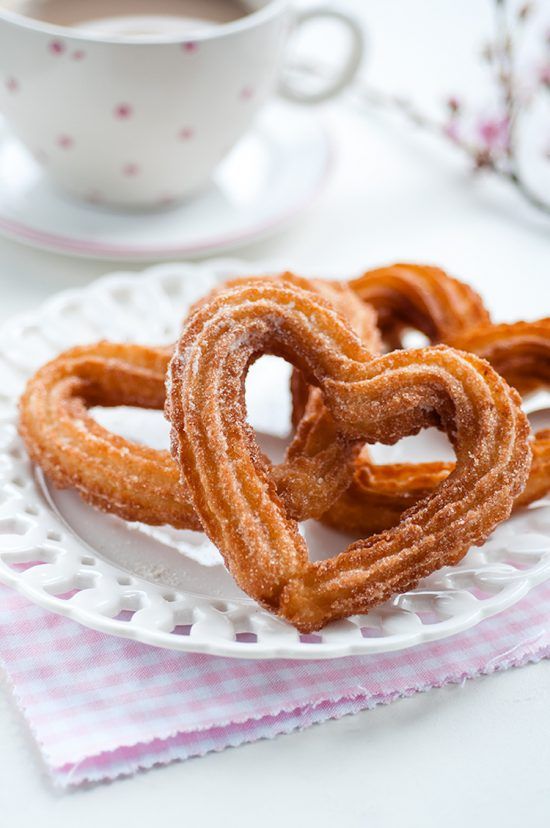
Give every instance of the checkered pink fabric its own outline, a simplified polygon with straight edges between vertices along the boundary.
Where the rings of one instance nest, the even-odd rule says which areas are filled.
[[[453,638],[398,653],[323,661],[249,661],[171,652],[104,635],[83,628],[69,620],[43,611],[5,587],[0,587],[0,657],[15,698],[36,739],[55,783],[63,787],[130,774],[137,770],[284,733],[448,683],[550,657],[550,581],[538,587],[511,609]]]

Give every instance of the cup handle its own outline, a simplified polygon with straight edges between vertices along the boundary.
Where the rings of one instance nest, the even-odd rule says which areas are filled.
[[[334,97],[352,81],[356,74],[364,54],[365,40],[363,31],[357,20],[351,15],[330,6],[318,6],[295,12],[294,17],[294,28],[296,29],[314,19],[329,19],[339,23],[349,30],[351,37],[349,52],[345,61],[333,77],[329,79],[323,87],[315,91],[308,91],[300,89],[288,79],[283,78],[279,85],[279,93],[290,101],[306,104],[316,104]]]

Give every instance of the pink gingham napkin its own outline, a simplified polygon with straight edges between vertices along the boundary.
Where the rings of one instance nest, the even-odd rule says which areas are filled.
[[[251,661],[172,652],[97,633],[65,618],[48,613],[4,586],[0,586],[0,659],[17,702],[37,742],[54,782],[61,787],[109,779],[154,766],[285,733],[449,683],[550,657],[550,581],[545,582],[510,609],[455,637],[400,652],[327,661]]]

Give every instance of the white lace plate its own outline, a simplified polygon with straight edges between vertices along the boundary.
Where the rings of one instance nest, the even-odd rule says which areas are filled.
[[[331,624],[318,634],[305,636],[257,606],[239,590],[224,567],[218,552],[202,534],[126,523],[88,507],[71,491],[56,491],[30,463],[17,433],[17,400],[28,376],[42,363],[70,345],[106,339],[156,343],[174,341],[188,306],[223,277],[260,270],[234,261],[217,261],[202,264],[157,266],[138,276],[126,272],[109,276],[87,287],[58,295],[35,312],[5,325],[0,336],[0,579],[36,603],[97,630],[172,649],[246,658],[327,658],[395,650],[453,635],[512,605],[537,584],[550,576],[550,500],[541,501],[502,524],[482,548],[472,549],[458,566],[442,569],[421,582],[418,588],[397,597],[368,614]],[[288,428],[289,404],[284,395],[289,367],[268,357],[254,366],[248,386],[249,415],[265,449],[274,459],[281,454]],[[102,410],[96,416],[115,430],[159,446],[167,444],[167,426],[160,413],[120,409]],[[421,439],[404,440],[378,457],[416,459],[442,457],[446,449],[442,436],[425,431]],[[350,539],[310,521],[303,526],[313,557],[326,557],[344,547]]]

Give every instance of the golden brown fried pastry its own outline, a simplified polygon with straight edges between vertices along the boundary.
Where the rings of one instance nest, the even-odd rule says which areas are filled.
[[[350,487],[330,508],[321,520],[326,524],[343,531],[365,535],[396,525],[404,511],[435,488],[453,469],[454,463],[433,463],[376,465],[371,462],[367,453],[363,451],[358,457],[353,481]],[[451,340],[452,345],[488,360],[505,379],[524,393],[543,386],[550,386],[550,318],[531,322],[480,326]],[[550,489],[550,429],[535,434],[532,446],[533,460],[527,485],[515,502],[516,507],[524,506],[546,495]]]
[[[89,407],[126,405],[162,410],[165,399],[165,376],[171,349],[101,342],[93,345],[73,348],[45,365],[29,381],[20,402],[20,431],[30,456],[59,488],[75,487],[85,501],[102,510],[130,520],[154,524],[168,523],[178,528],[201,529],[200,524],[179,482],[179,474],[169,452],[156,450],[116,435],[101,426],[89,413]]]
[[[446,342],[472,327],[490,322],[489,315],[479,295],[468,285],[450,276],[439,268],[418,264],[399,263],[369,271],[347,283],[361,300],[374,308],[378,316],[378,324],[384,340],[391,350],[402,346],[403,333],[408,329],[413,329],[424,334],[432,344]]]
[[[311,292],[271,280],[232,288],[202,304],[188,320],[171,361],[168,374],[167,414],[171,422],[172,452],[203,528],[220,550],[235,580],[250,596],[306,633],[320,628],[331,620],[369,610],[394,594],[412,588],[419,579],[443,565],[457,563],[472,544],[482,544],[494,527],[509,515],[514,500],[525,484],[530,464],[529,427],[517,394],[487,363],[472,355],[441,346],[372,357],[336,309]],[[325,404],[339,432],[354,441],[391,443],[434,424],[447,432],[458,456],[454,470],[436,489],[406,512],[397,527],[357,543],[329,560],[310,563],[305,542],[278,495],[271,471],[246,420],[244,382],[249,365],[265,352],[284,357],[302,372],[308,383],[322,389]]]
[[[74,348],[42,367],[30,380],[20,403],[20,431],[30,455],[58,487],[74,486],[85,500],[98,508],[129,520],[199,530],[200,526],[169,452],[155,450],[113,434],[101,426],[89,413],[89,407],[122,405],[163,409],[165,397],[164,378],[172,348],[101,342],[93,345]],[[315,417],[314,429],[310,419],[305,419],[295,446],[290,447],[286,460],[275,469],[280,492],[290,513],[297,518],[319,517],[350,484],[353,472],[353,460],[359,445],[335,430],[330,416]],[[362,337],[372,342],[378,337],[373,314],[344,286],[331,286],[286,275],[280,278],[291,287],[299,284],[301,289],[316,290],[356,312],[361,321],[358,325]],[[302,497],[304,476],[311,483],[307,498]]]
[[[478,294],[466,284],[450,276],[439,268],[413,264],[395,264],[366,272],[360,277],[347,283],[368,312],[375,310],[384,342],[390,348],[402,348],[404,332],[410,328],[422,332],[432,343],[443,342],[482,323],[489,323],[489,316]],[[353,482],[344,495],[332,505],[323,520],[327,524],[351,533],[368,534],[394,525],[403,511],[431,490],[453,468],[450,464],[379,466],[371,463],[368,450],[364,447],[357,461]],[[315,417],[329,419],[322,405],[322,398],[318,389],[309,388],[302,375],[294,370],[291,382],[293,413],[292,422],[296,428],[307,410],[308,431],[300,430],[294,437],[292,449],[300,453],[302,435],[316,432]],[[364,339],[361,318],[360,310],[344,294],[338,308],[362,339],[367,349],[378,352],[380,342]],[[330,438],[328,430],[319,428],[319,440],[323,435]]]

